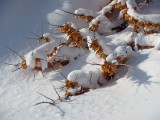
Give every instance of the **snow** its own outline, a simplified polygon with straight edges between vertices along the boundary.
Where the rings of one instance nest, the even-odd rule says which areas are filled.
[[[47,54],[51,53],[53,49],[59,45],[61,41],[60,37],[59,39],[58,37],[56,40],[50,37],[51,41],[52,42],[46,43],[44,44],[39,47],[38,47],[35,49],[31,51],[27,54],[26,53],[25,58],[27,63],[27,67],[28,66],[32,68],[36,67],[35,66],[35,62],[32,62],[36,60],[34,59],[37,58],[44,59],[40,62],[42,62],[42,69],[43,71],[46,67],[47,69],[47,62],[44,60],[47,60]],[[43,35],[46,36],[47,34],[47,38],[49,34],[47,33]]]
[[[59,56],[64,56],[71,61],[72,61],[76,58],[79,57],[87,52],[88,51],[84,49],[80,47],[80,48],[73,47],[63,46],[62,46],[59,51],[58,51],[56,55]]]
[[[159,35],[160,34],[155,34],[151,35],[143,36],[145,35],[139,35],[139,37],[135,38],[135,44],[137,44],[143,46],[152,46],[156,49],[160,49],[160,45],[159,47],[160,44],[158,39]]]
[[[129,68],[129,71],[126,77],[122,77],[117,81],[113,82],[102,88],[97,89],[84,94],[79,97],[74,101],[70,103],[61,103],[57,105],[59,107],[54,107],[47,105],[38,106],[34,107],[32,105],[39,101],[45,100],[35,92],[38,91],[48,96],[53,96],[53,90],[51,85],[51,81],[47,79],[45,80],[41,79],[33,81],[29,81],[25,80],[19,81],[25,77],[19,77],[19,80],[15,80],[9,84],[6,86],[5,84],[1,85],[2,91],[1,89],[1,118],[5,120],[12,119],[50,119],[75,119],[75,118],[79,120],[83,118],[84,119],[95,119],[93,120],[110,118],[111,120],[122,119],[142,119],[147,120],[145,119],[152,120],[150,119],[159,120],[159,112],[160,108],[158,106],[160,105],[159,100],[159,92],[154,92],[159,90],[159,73],[158,69],[160,67],[158,63],[160,58],[156,55],[160,53],[157,51],[148,50],[146,51],[140,51],[133,56],[141,60],[136,62],[134,58],[130,64],[134,67]],[[125,74],[123,70],[117,77]],[[59,83],[55,81],[52,81],[53,84]],[[80,62],[78,60],[75,64],[75,65]],[[152,67],[154,67],[154,71],[151,70]],[[8,97],[13,98],[8,100]],[[147,65],[149,61],[150,66]],[[148,74],[145,73],[149,70]],[[76,96],[72,99],[77,98]],[[123,69],[127,70],[128,68]],[[96,111],[99,110],[99,113]],[[141,77],[143,74],[143,78]],[[3,102],[6,104],[2,104]]]
[[[99,79],[100,74],[96,75],[98,74],[96,72],[98,71],[91,71],[87,72],[87,73],[80,70],[76,71],[72,71],[68,76],[68,79],[74,82],[78,82],[78,85],[81,86],[88,88],[96,88],[100,85],[97,84],[98,77]],[[76,75],[77,76],[76,79],[73,79],[73,77],[71,77]]]
[[[106,61],[110,63],[112,63],[112,60],[113,62],[116,58],[116,56],[112,53],[110,54],[106,57]]]
[[[125,4],[127,0],[118,0],[117,3],[121,3],[123,6]],[[133,1],[134,1],[135,0],[133,0]]]
[[[123,18],[124,12],[125,14],[124,10],[121,10],[118,16],[118,18],[119,20]]]
[[[129,8],[128,12],[127,13],[136,19],[138,19],[140,21],[152,21],[154,23],[159,23],[160,21],[159,22],[160,16],[159,14],[156,14],[144,15],[137,12],[132,8]]]
[[[96,17],[97,15],[98,14],[92,11],[81,8],[80,8],[76,10],[75,9],[75,14],[80,15],[89,16]]]
[[[71,12],[74,13],[76,9],[81,8],[88,10],[91,10],[96,12],[100,10],[100,9],[106,5],[111,1],[109,0],[91,0],[93,1],[89,0],[70,0],[66,1],[64,0],[64,1],[61,8],[60,9],[66,10]],[[61,24],[66,23],[66,19],[72,23],[75,23],[76,24],[78,28],[86,27],[87,26],[86,22],[85,22],[81,20],[75,20],[73,17],[73,15],[66,14],[58,9],[57,10],[49,13],[47,17],[50,23],[55,24]],[[55,12],[61,13],[59,14],[61,15],[56,14]],[[98,13],[94,13],[96,14]]]
[[[147,21],[152,21],[154,23],[159,23],[160,21],[159,22],[160,16],[159,14],[151,14],[145,15],[138,12],[140,11],[137,11],[133,8],[137,6],[135,2],[135,0],[128,0],[126,3],[128,8],[129,8],[127,12],[129,15],[140,21],[146,22]]]
[[[113,4],[114,6],[117,2],[117,0],[114,0],[106,6],[102,8],[103,9],[99,12],[103,15],[107,14],[106,13],[110,12],[113,7]]]
[[[102,36],[96,33],[92,32],[85,28],[79,30],[90,43],[96,37],[99,41],[99,42],[107,56],[108,61],[112,59],[114,61],[116,56],[128,56],[129,60],[126,66],[119,66],[113,79],[109,82],[102,78],[101,70],[101,66],[88,64],[86,63],[92,63],[103,64],[104,60],[99,58],[99,56],[92,51],[86,51],[82,48],[78,48],[63,46],[57,54],[64,55],[72,61],[67,65],[60,68],[60,71],[70,80],[78,82],[78,84],[90,88],[90,91],[79,96],[74,96],[69,99],[74,101],[66,102],[59,102],[54,106],[46,104],[36,106],[32,106],[41,101],[45,101],[47,100],[35,92],[37,91],[53,99],[57,100],[57,95],[54,91],[52,84],[57,88],[63,86],[64,79],[57,70],[44,69],[46,61],[43,61],[43,78],[41,72],[35,72],[36,79],[33,81],[33,73],[31,70],[11,72],[9,71],[14,69],[14,66],[8,66],[1,64],[0,69],[0,120],[54,120],[52,119],[60,120],[87,120],[91,119],[96,120],[107,120],[105,119],[114,120],[160,120],[159,110],[160,112],[160,93],[157,91],[160,91],[160,78],[159,73],[160,63],[160,51],[159,34],[155,34],[147,35],[134,33],[129,25],[125,30],[115,34],[106,36]],[[8,43],[12,48],[18,50],[21,54],[27,51],[27,54],[24,56],[29,67],[34,68],[34,60],[38,57],[43,59],[47,59],[47,54],[51,52],[60,42],[66,36],[60,37],[56,37],[50,36],[50,33],[43,34],[44,37],[51,37],[51,43],[43,43],[37,46],[33,49],[27,47],[27,45],[35,46],[30,42],[19,39],[18,38],[26,32],[23,28],[27,27],[29,31],[33,31],[38,27],[28,27],[28,24],[32,26],[35,22],[42,14],[47,16],[47,13],[59,6],[62,3],[56,2],[45,2],[41,8],[42,3],[37,1],[21,1],[23,2],[0,1],[5,6],[0,8],[1,9],[5,9],[3,21],[0,24],[3,28],[0,33],[2,38],[1,44]],[[9,53],[6,48],[1,47],[0,60],[9,63],[19,63],[21,58],[17,57],[7,53]],[[24,15],[26,4],[30,5],[30,11],[33,15],[33,9],[37,6],[42,9],[36,9],[35,14],[26,20],[17,19],[20,17],[7,16],[5,13],[10,13],[9,15],[18,11],[20,15]],[[85,10],[90,0],[78,0],[74,1],[63,2],[63,8],[69,8],[75,4],[77,9],[85,6]],[[132,51],[131,47],[126,45],[130,42],[135,42],[135,45],[149,45],[154,46],[154,48],[141,50]],[[109,1],[102,0],[98,1],[94,0],[97,5],[101,7],[104,7],[102,3],[108,4]],[[76,88],[68,90],[73,94],[78,90],[80,90],[80,86]],[[63,22],[62,18],[53,17],[57,23],[59,22]],[[100,76],[100,82],[105,83],[101,87],[96,83]],[[64,92],[57,89],[60,95],[63,96]],[[149,9],[155,10],[155,4]],[[3,26],[8,27],[7,33]],[[97,6],[96,11],[101,10]],[[41,20],[36,22],[41,24]],[[14,38],[11,42],[9,38]],[[91,5],[88,9],[92,8]],[[78,57],[76,60],[73,58]],[[12,4],[12,9],[10,6]]]
[[[118,57],[122,58],[120,59],[122,60],[126,58],[129,58],[127,57],[133,53],[133,52],[131,47],[129,46],[118,46],[115,50],[106,57],[106,61],[109,63],[122,64],[117,62],[119,61],[116,60],[117,56]]]
[[[59,8],[61,5],[62,4],[58,1],[48,0],[47,2],[40,0],[42,1],[36,0],[35,1],[29,0],[20,0],[22,1],[16,0],[16,2],[8,0],[4,0],[0,1],[0,13],[1,17],[0,22],[0,35],[1,43],[0,52],[1,58],[7,59],[8,54],[10,54],[10,51],[8,51],[3,47],[3,44],[6,44],[11,47],[18,51],[21,51],[21,53],[26,53],[30,50],[34,48],[37,44],[36,40],[27,39],[26,37],[34,37],[32,33],[33,32],[40,34],[42,33],[42,22],[44,26],[43,31],[43,32],[48,31],[48,25],[44,22],[48,20],[47,19],[46,17],[49,12],[53,11],[53,9]],[[56,5],[53,7],[54,3]],[[26,48],[24,51],[24,47]],[[3,50],[5,49],[5,53]],[[25,26],[24,24],[25,22]]]
[[[114,25],[110,22],[108,18],[103,15],[100,15],[96,17],[90,22],[89,27],[91,27],[93,25],[97,25],[98,23],[99,26],[97,32],[100,33],[109,33],[107,34],[112,33],[111,28],[113,28]]]

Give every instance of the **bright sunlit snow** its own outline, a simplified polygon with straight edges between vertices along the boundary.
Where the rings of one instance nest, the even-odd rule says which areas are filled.
[[[23,0],[19,1],[1,0],[0,5],[0,63],[0,78],[0,120],[88,120],[160,120],[160,70],[160,40],[159,27],[160,17],[159,11],[160,2],[157,0],[152,0],[149,4],[145,5],[143,0],[66,0],[49,0],[45,1],[39,0]],[[68,24],[74,29],[78,30],[83,40],[79,48],[72,42],[71,33],[66,34],[62,31],[57,30],[53,25],[62,26]],[[118,11],[111,11],[118,2],[127,7],[127,20],[134,23],[137,19],[140,26],[137,32],[133,32],[136,27],[128,23],[124,29],[112,30],[124,22],[125,9],[118,13]],[[110,73],[114,73],[109,76],[111,80],[107,80],[102,67],[107,63],[114,68]],[[54,106],[47,104],[42,104],[34,106],[36,103],[49,100],[37,93],[39,92],[56,101]],[[6,65],[7,63],[21,65],[22,60],[22,56],[26,62],[27,68],[18,70],[12,73],[18,67],[11,65]],[[57,101],[58,97],[53,87],[53,84],[63,100],[66,98],[65,94],[70,93],[69,100],[65,102]],[[65,91],[63,88],[65,84],[66,80],[75,83],[76,87],[70,88]],[[85,16],[90,16],[94,18],[89,24],[84,20]],[[76,93],[81,92],[81,88],[87,88],[88,91],[80,95],[74,96]],[[151,21],[155,24],[147,23],[143,30],[141,24],[141,22]],[[89,28],[98,24],[98,29],[93,32]],[[13,51],[4,46],[7,45],[21,55],[21,56],[16,55]],[[75,19],[73,14],[82,15],[81,18]],[[94,50],[93,41],[99,46]],[[151,31],[159,33],[144,34]],[[43,38],[43,41],[39,43],[37,41]],[[72,15],[61,10],[73,13]],[[34,61],[37,57],[40,62]],[[54,24],[50,26],[47,22]],[[105,56],[100,58],[100,54]],[[41,69],[37,72],[35,69]]]

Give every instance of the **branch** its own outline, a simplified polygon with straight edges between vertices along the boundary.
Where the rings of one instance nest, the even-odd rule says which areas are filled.
[[[62,76],[63,77],[67,80],[67,77],[64,75],[62,73],[59,69],[58,71]]]
[[[8,46],[6,45],[4,45],[5,47],[9,49],[17,55],[23,60],[25,61],[25,59],[19,54],[14,50]]]
[[[74,15],[78,15],[71,12],[65,10],[59,9],[62,11],[66,13],[67,13]]]
[[[55,85],[52,85],[55,91],[58,96],[58,98],[61,102],[62,101],[60,96],[55,87],[53,86]]]
[[[82,62],[84,63],[94,65],[99,65],[99,66],[104,64],[92,63]]]
[[[34,105],[34,106],[42,104],[49,104],[54,106],[56,104],[53,102],[39,102]]]
[[[54,102],[56,101],[46,96],[41,93],[37,92],[37,93],[50,100]]]

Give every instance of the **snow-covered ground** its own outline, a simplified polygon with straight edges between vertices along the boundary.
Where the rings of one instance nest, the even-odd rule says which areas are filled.
[[[3,44],[7,44],[9,46],[13,46],[11,47],[18,51],[23,50],[25,53],[24,48],[29,49],[33,49],[35,46],[37,42],[33,40],[25,38],[28,37],[34,37],[32,33],[33,32],[40,34],[41,34],[42,30],[42,22],[44,26],[43,31],[44,32],[48,31],[48,26],[45,22],[47,21],[47,14],[60,7],[62,3],[59,1],[47,0],[47,2],[46,2],[42,0],[33,0],[35,1],[29,0],[18,0],[14,1],[6,0],[1,0],[0,3],[0,13],[1,17],[0,22],[0,40],[1,44],[0,49],[0,54],[2,57],[7,56],[10,52],[4,48]]]
[[[88,119],[97,120],[101,119],[104,120],[108,119],[111,120],[160,120],[159,110],[160,112],[160,75],[159,71],[160,65],[160,51],[154,48],[150,49],[140,50],[132,53],[129,57],[129,66],[120,66],[117,71],[113,81],[100,88],[92,90],[80,96],[75,96],[71,98],[76,100],[69,102],[61,102],[53,106],[46,104],[36,106],[32,106],[36,103],[47,99],[45,99],[36,92],[40,92],[56,100],[57,96],[53,89],[52,84],[57,88],[61,86],[64,78],[56,71],[49,70],[44,72],[44,79],[42,76],[41,72],[36,74],[36,79],[33,81],[33,73],[30,71],[17,71],[13,73],[9,71],[14,68],[12,67],[1,64],[0,69],[0,120],[76,120],[90,120]],[[37,42],[24,38],[32,36],[31,32],[39,31],[37,32],[41,34],[41,25],[43,20],[46,20],[47,16],[49,20],[57,24],[63,21],[64,17],[56,17],[54,22],[54,15],[52,11],[62,6],[62,8],[76,9],[80,7],[86,8],[90,5],[89,9],[93,9],[90,4],[90,0],[76,0],[78,1],[70,0],[69,2],[48,0],[47,1],[29,0],[18,0],[15,2],[7,0],[2,0],[0,3],[0,15],[2,16],[0,19],[0,53],[1,57],[0,60],[11,63],[15,63],[19,62],[19,57],[15,57],[10,51],[5,48],[3,44],[6,44],[18,51],[22,54],[27,52],[37,46]],[[84,60],[94,62],[94,55],[89,53],[88,52],[75,61],[73,61],[65,67],[61,68],[61,71],[66,77],[71,71],[80,69],[85,70],[91,70],[97,66],[91,65],[84,66]],[[106,41],[105,41],[110,48],[115,49],[119,44],[123,45],[125,41],[131,38],[130,30],[106,37]],[[153,4],[147,8],[144,8],[142,12],[146,14],[156,12],[157,15],[159,8],[158,4],[160,5],[159,1],[154,0]],[[154,38],[158,41],[159,37],[155,37],[151,35],[147,40]],[[103,0],[100,1],[98,6],[102,6]],[[44,31],[48,29],[48,27],[45,23]],[[93,8],[98,12],[99,8]],[[149,12],[148,12],[144,9],[149,9]],[[63,93],[59,92],[62,96]]]

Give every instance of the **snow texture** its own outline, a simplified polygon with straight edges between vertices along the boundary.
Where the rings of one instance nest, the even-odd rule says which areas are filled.
[[[77,81],[79,85],[83,85],[86,87],[92,88],[89,92],[77,97],[77,96],[71,97],[72,102],[60,102],[54,106],[46,105],[33,106],[36,102],[45,101],[47,100],[35,92],[40,92],[53,99],[57,99],[57,94],[53,90],[52,83],[57,88],[63,86],[64,78],[60,75],[58,71],[48,70],[44,70],[46,67],[46,61],[43,61],[43,72],[44,76],[43,78],[41,72],[35,72],[36,77],[33,81],[33,72],[29,70],[24,71],[10,72],[10,69],[13,70],[15,66],[8,66],[1,64],[0,69],[0,120],[76,120],[90,120],[88,119],[97,120],[107,120],[105,119],[114,120],[160,120],[159,110],[160,112],[160,93],[157,91],[160,91],[160,78],[159,73],[160,63],[160,51],[159,34],[146,35],[133,33],[133,31],[129,25],[126,29],[113,35],[103,36],[96,33],[92,32],[85,28],[80,29],[80,31],[89,43],[96,37],[97,38],[105,53],[108,55],[107,60],[112,61],[115,56],[129,56],[128,66],[120,66],[117,71],[112,81],[110,82],[105,81],[101,75],[101,69],[99,65],[86,64],[91,63],[103,64],[103,59],[99,59],[99,56],[92,51],[86,52],[86,50],[63,46],[57,54],[64,55],[72,62],[60,69],[61,72],[70,80]],[[2,39],[1,44],[5,43],[13,48],[21,51],[20,54],[28,52],[24,56],[27,62],[27,65],[32,68],[35,66],[34,62],[35,58],[47,59],[47,54],[51,52],[65,37],[53,37],[48,33],[42,35],[48,37],[51,37],[51,43],[44,43],[32,50],[33,44],[29,41],[24,41],[21,35],[24,36],[25,28],[27,28],[27,32],[36,31],[38,25],[41,26],[42,16],[47,16],[50,22],[56,24],[65,23],[66,17],[56,16],[51,11],[62,5],[62,7],[69,11],[73,11],[79,8],[84,8],[89,10],[93,10],[93,4],[96,12],[103,8],[101,12],[103,14],[109,12],[111,8],[110,4],[113,4],[117,1],[124,4],[126,0],[115,0],[109,3],[110,0],[83,0],[75,0],[63,1],[62,3],[55,1],[28,1],[24,0],[16,2],[6,0],[0,2],[0,13],[2,17],[0,24],[1,25],[0,36]],[[147,7],[144,7],[141,14],[130,8],[128,13],[134,17],[138,16],[146,20],[151,20],[156,23],[159,22],[159,14],[157,11],[160,5],[159,1],[153,0],[154,3],[149,7],[150,11],[148,16]],[[1,61],[12,63],[18,63],[20,60],[18,56],[16,57],[10,54],[5,48],[1,46],[0,50]],[[150,45],[155,48],[136,51],[133,52],[127,45],[130,42],[135,42],[135,45]],[[100,82],[104,83],[103,87],[99,87],[96,80],[100,78]],[[126,5],[134,4],[134,0],[128,0]],[[80,57],[76,60],[72,59],[77,56],[77,52],[79,52]],[[83,21],[74,24],[82,27]],[[71,89],[72,94],[81,88],[77,87],[76,90]],[[57,89],[60,94],[61,96],[65,94],[58,89]],[[150,14],[151,11],[156,11],[158,14]],[[32,48],[26,48],[29,44]],[[30,16],[29,16],[25,13],[30,13]],[[109,4],[105,9],[105,7],[108,3]],[[70,52],[74,53],[71,56]],[[72,18],[70,17],[71,21],[73,22]],[[35,23],[39,24],[34,26]]]

